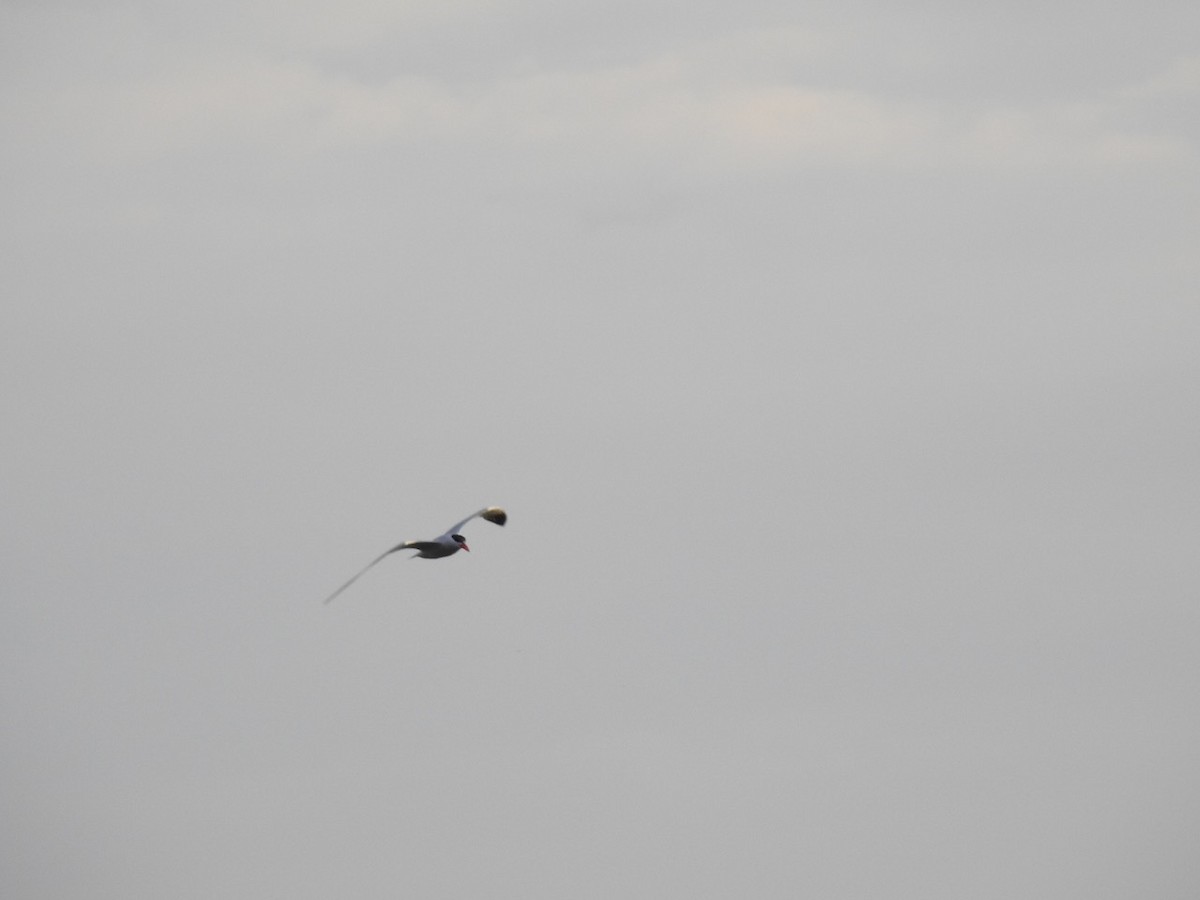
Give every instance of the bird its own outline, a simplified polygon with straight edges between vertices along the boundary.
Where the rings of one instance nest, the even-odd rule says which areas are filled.
[[[484,508],[454,524],[441,535],[430,540],[409,540],[391,548],[376,558],[325,599],[324,603],[328,604],[345,590],[368,570],[394,552],[406,549],[413,549],[418,551],[413,558],[437,559],[453,555],[461,549],[469,552],[469,548],[460,530],[471,520],[478,517],[503,527],[508,519],[506,510],[493,506]]]

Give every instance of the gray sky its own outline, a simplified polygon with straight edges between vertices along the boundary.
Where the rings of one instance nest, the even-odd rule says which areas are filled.
[[[11,898],[642,898],[1194,898],[1200,891],[1198,452],[1200,396],[1200,7],[1193,3],[1004,3],[747,3],[219,2],[177,7],[129,2],[0,3],[4,267],[2,502],[0,893]],[[491,503],[509,508],[508,528],[471,523],[472,553],[432,562],[388,558],[328,608],[320,600],[374,555]]]

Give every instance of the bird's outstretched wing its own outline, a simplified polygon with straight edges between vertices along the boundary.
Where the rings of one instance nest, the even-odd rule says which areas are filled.
[[[507,514],[504,509],[497,507],[487,507],[476,512],[450,527],[444,534],[451,535],[459,532],[462,527],[468,522],[477,517],[480,517],[488,521],[501,526],[505,525],[507,518]]]
[[[324,600],[325,605],[329,603],[345,590],[368,570],[389,555],[397,551],[411,547],[415,544],[420,543],[415,541],[407,541],[394,547],[377,557]]]

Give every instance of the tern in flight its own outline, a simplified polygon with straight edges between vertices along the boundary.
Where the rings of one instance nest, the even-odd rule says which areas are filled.
[[[411,549],[418,551],[415,556],[420,558],[433,559],[451,556],[461,550],[469,551],[466,541],[460,531],[468,522],[477,517],[501,526],[506,525],[507,513],[500,507],[486,507],[456,523],[441,535],[430,540],[408,540],[390,549],[371,562],[323,601],[328,604],[368,570],[389,555],[400,550]]]

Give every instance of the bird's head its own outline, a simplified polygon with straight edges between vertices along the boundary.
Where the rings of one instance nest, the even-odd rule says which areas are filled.
[[[465,537],[459,534],[452,534],[451,537],[458,545],[461,549],[469,552],[469,548],[466,543]]]

